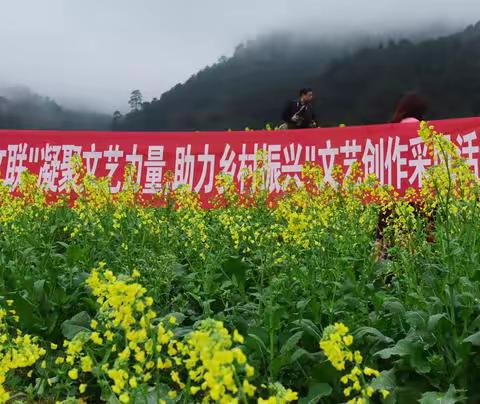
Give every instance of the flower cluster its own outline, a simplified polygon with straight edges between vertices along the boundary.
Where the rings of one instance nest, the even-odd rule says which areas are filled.
[[[454,197],[461,200],[471,200],[478,197],[478,178],[475,174],[470,165],[459,153],[458,149],[450,139],[444,134],[437,132],[434,127],[425,122],[421,122],[420,126],[419,135],[427,146],[430,156],[432,156],[435,164],[429,169],[424,177],[424,186],[421,194],[424,199],[430,199],[433,194],[439,203]],[[455,203],[451,205],[455,209]]]
[[[80,332],[70,341],[65,341],[66,357],[59,356],[55,363],[60,364],[65,362],[69,369],[67,373],[69,378],[80,383],[78,389],[81,394],[85,392],[88,379],[92,376],[96,378],[99,385],[103,388],[105,397],[112,391],[120,402],[127,403],[134,401],[133,397],[146,386],[157,383],[161,380],[169,380],[169,374],[175,363],[168,357],[175,348],[171,327],[177,320],[173,317],[155,324],[156,314],[151,308],[154,300],[146,295],[146,289],[137,283],[133,283],[127,278],[117,278],[111,271],[103,270],[105,264],[101,263],[98,269],[93,270],[87,282],[97,300],[99,308],[96,318],[91,321],[91,332]],[[140,274],[135,271],[132,276],[136,277]],[[170,395],[176,394],[172,391]]]
[[[344,395],[349,399],[348,403],[355,404],[362,404],[367,402],[376,392],[380,393],[385,399],[390,393],[386,390],[376,391],[369,382],[368,378],[379,376],[379,372],[369,367],[362,367],[363,358],[359,350],[352,351],[350,348],[353,343],[353,336],[349,333],[349,329],[342,323],[336,323],[325,329],[322,339],[320,342],[320,347],[333,367],[341,372],[350,369],[348,373],[344,374],[341,378],[341,383],[346,386],[343,391]]]
[[[10,393],[6,390],[4,386],[8,373],[20,368],[27,368],[35,364],[47,352],[38,345],[38,337],[33,337],[27,334],[24,335],[19,329],[14,326],[19,320],[15,310],[11,309],[13,301],[7,299],[7,308],[0,308],[0,403],[5,403],[9,401]]]
[[[244,339],[235,329],[231,335],[221,322],[209,318],[200,322],[183,338],[175,338],[177,319],[173,316],[160,320],[152,309],[153,299],[146,295],[146,289],[128,277],[117,277],[101,263],[99,268],[93,270],[87,282],[100,307],[97,314],[90,324],[90,331],[79,331],[72,340],[64,342],[64,351],[59,353],[55,361],[59,373],[76,386],[78,395],[88,394],[88,387],[93,379],[102,390],[102,398],[108,400],[113,394],[115,399],[125,404],[133,402],[146,391],[151,391],[165,385],[169,388],[157,392],[161,403],[167,403],[180,398],[191,401],[230,403],[251,401],[257,397],[258,389],[252,382],[255,372],[241,348]],[[267,402],[287,403],[297,398],[295,393],[276,383],[275,395],[269,398]],[[140,274],[134,271],[132,278],[137,278]]]
[[[290,389],[285,388],[283,385],[277,382],[278,383],[273,383],[269,385],[269,390],[274,394],[266,399],[258,398],[258,404],[282,404],[292,402],[298,400],[298,394]]]
[[[200,392],[213,401],[224,403],[235,403],[241,398],[245,400],[254,396],[256,389],[248,380],[254,376],[254,368],[247,363],[247,359],[241,348],[232,346],[234,342],[243,343],[243,337],[235,330],[232,337],[221,322],[213,320],[205,320],[200,326],[187,337],[181,351],[183,361],[188,372],[188,382],[190,386],[190,393],[194,396]]]

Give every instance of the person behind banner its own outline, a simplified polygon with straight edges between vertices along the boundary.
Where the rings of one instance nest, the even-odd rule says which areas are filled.
[[[429,108],[428,101],[424,98],[413,92],[412,92],[405,95],[400,101],[397,106],[396,110],[392,119],[390,123],[412,123],[422,121]]]
[[[317,127],[316,120],[312,105],[313,95],[313,90],[310,88],[304,88],[300,90],[298,99],[288,102],[283,112],[282,117],[284,124],[281,126],[290,129],[298,129],[313,128]]]

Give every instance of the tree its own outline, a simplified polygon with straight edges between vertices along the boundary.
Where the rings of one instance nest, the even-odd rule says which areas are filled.
[[[131,109],[131,111],[136,111],[140,110],[142,105],[143,99],[142,93],[138,89],[133,91],[132,90],[130,97],[129,102],[128,102]]]
[[[120,111],[116,110],[113,114],[113,119],[114,121],[118,121],[118,120],[122,119],[122,115]]]
[[[123,116],[120,111],[116,110],[113,114],[112,123],[112,130],[117,130],[121,124],[121,119],[122,121]]]

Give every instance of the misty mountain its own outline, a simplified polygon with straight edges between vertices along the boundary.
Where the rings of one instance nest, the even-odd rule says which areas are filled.
[[[400,97],[406,92],[415,90],[430,98],[432,102],[429,119],[480,115],[480,23],[456,34],[430,39],[391,40],[383,43],[362,39],[348,41],[340,45],[332,41],[310,40],[303,42],[285,37],[275,37],[240,45],[231,58],[222,58],[215,64],[200,71],[184,83],[177,85],[157,99],[142,104],[123,117],[117,115],[115,130],[215,130],[253,128],[262,128],[267,122],[279,123],[281,111],[286,101],[295,97],[299,88],[309,86],[314,88],[316,96],[315,109],[321,125],[382,123],[389,120]]]
[[[33,92],[25,87],[18,86],[14,87],[0,88],[0,129],[18,129],[85,130],[93,129],[100,130],[105,130],[111,128],[111,119],[108,115],[91,112],[77,111],[64,108],[59,105],[53,100],[47,97],[43,97]]]

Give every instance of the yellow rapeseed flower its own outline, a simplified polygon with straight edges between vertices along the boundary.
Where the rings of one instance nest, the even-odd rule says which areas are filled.
[[[73,380],[77,380],[78,378],[78,370],[74,368],[74,369],[69,370],[68,372],[68,376]]]

